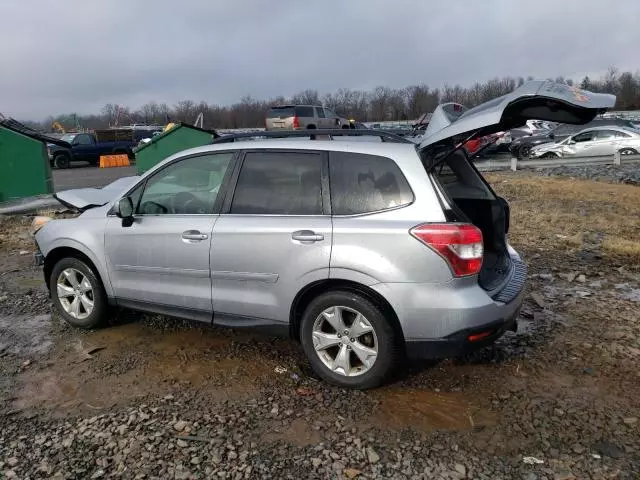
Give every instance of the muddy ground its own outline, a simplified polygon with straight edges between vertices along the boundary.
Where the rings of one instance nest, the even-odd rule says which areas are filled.
[[[40,269],[33,267],[27,217],[0,218],[0,478],[334,478],[637,479],[640,471],[640,193],[639,187],[561,178],[541,178],[529,173],[489,175],[493,187],[510,200],[512,209],[511,242],[530,265],[529,292],[519,318],[520,332],[506,334],[496,345],[468,357],[429,365],[410,365],[392,385],[364,393],[333,388],[315,378],[296,343],[245,331],[232,331],[161,317],[123,311],[113,315],[111,327],[86,333],[66,326],[51,310]]]

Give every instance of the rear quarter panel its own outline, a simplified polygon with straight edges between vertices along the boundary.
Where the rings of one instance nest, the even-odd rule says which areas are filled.
[[[452,275],[448,266],[440,256],[409,233],[412,228],[423,223],[444,222],[445,216],[430,180],[416,152],[407,150],[407,154],[397,158],[392,158],[401,169],[414,194],[414,201],[411,205],[370,214],[333,217],[333,246],[330,267],[330,277],[354,281],[368,285],[379,283],[414,282],[423,283],[439,283],[451,281]]]

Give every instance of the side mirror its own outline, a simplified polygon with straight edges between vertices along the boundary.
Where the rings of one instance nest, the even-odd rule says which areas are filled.
[[[116,206],[115,212],[116,216],[122,219],[122,227],[130,227],[133,223],[133,205],[130,197],[122,197],[118,202]]]
[[[548,136],[550,139],[554,139],[555,138],[555,134],[551,132],[548,135]]]
[[[569,139],[567,143],[568,145],[572,145],[576,144],[576,141],[572,139]]]

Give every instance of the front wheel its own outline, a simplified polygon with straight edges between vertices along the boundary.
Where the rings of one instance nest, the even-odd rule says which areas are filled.
[[[108,308],[107,298],[102,283],[92,269],[80,259],[72,257],[60,259],[53,269],[49,281],[51,295],[55,308],[64,319],[73,326],[84,329],[91,329],[101,326],[106,320]]]
[[[69,168],[70,164],[70,160],[68,156],[64,154],[59,154],[54,157],[54,158],[53,162],[56,168],[61,169]]]
[[[311,302],[302,317],[301,330],[301,341],[303,349],[315,372],[328,382],[341,387],[364,389],[376,387],[383,383],[393,371],[400,357],[399,335],[378,306],[359,294],[346,291],[334,291],[321,295]]]

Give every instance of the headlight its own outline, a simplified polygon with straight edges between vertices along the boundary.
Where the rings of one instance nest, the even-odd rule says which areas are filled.
[[[48,222],[52,220],[53,220],[53,218],[46,216],[36,216],[33,220],[31,226],[31,231],[32,235],[36,235],[34,234],[39,230]]]

